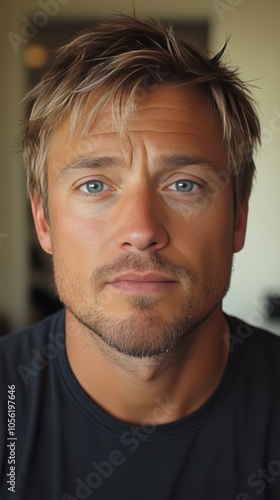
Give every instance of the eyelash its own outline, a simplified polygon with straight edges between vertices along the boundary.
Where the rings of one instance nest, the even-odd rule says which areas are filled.
[[[168,190],[176,192],[182,195],[188,194],[192,194],[201,189],[201,186],[197,183],[189,179],[185,179],[184,178],[177,180],[167,186],[164,190]],[[82,184],[77,188],[83,195],[84,196],[89,197],[93,197],[110,189],[110,188],[104,181],[92,179],[92,180],[86,182]],[[93,192],[88,192],[83,190],[82,188],[86,188],[86,186],[92,184],[97,184],[102,185],[103,189],[99,191]],[[182,191],[174,189],[171,189],[171,186],[175,185],[181,183],[191,185],[191,189],[187,191]]]
[[[98,180],[92,180],[88,181],[79,186],[78,187],[78,188],[84,195],[89,196],[95,195],[100,193],[101,192],[105,191],[102,189],[101,191],[93,192],[87,192],[82,190],[82,188],[90,184],[102,184],[103,187],[106,186],[107,189],[106,190],[110,188],[109,187],[105,182]]]
[[[201,186],[197,183],[191,180],[187,179],[180,179],[176,181],[175,181],[166,188],[166,189],[170,189],[173,185],[181,183],[184,184],[189,184],[193,186],[191,187],[197,187],[194,189],[192,189],[188,191],[183,191],[175,190],[175,189],[173,190],[183,194],[191,193],[195,192],[201,188]]]

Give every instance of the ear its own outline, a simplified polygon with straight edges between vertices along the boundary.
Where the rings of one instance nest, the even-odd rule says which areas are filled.
[[[37,198],[31,196],[31,205],[33,216],[35,226],[38,238],[40,243],[42,247],[47,253],[52,254],[52,249],[51,236],[49,224],[46,219],[45,216],[42,204]]]
[[[245,242],[246,230],[247,226],[248,208],[248,200],[246,199],[245,201],[240,204],[237,210],[236,217],[235,217],[234,240],[234,253],[236,253],[240,251],[243,247]]]

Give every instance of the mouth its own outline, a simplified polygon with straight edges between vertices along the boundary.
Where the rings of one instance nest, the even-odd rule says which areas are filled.
[[[138,273],[126,273],[115,277],[111,280],[106,283],[120,290],[135,293],[139,293],[143,294],[167,291],[171,286],[178,283],[178,281],[174,280],[167,276],[156,273],[151,272],[151,273],[142,274]]]

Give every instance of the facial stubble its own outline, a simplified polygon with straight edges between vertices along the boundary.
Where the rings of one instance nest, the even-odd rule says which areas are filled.
[[[151,253],[148,257],[142,258],[127,254],[122,256],[111,264],[97,268],[92,275],[90,282],[95,299],[94,303],[88,299],[77,277],[70,279],[71,271],[65,273],[65,267],[62,274],[54,258],[54,270],[57,289],[60,299],[78,321],[85,327],[92,339],[98,337],[110,348],[125,355],[137,358],[152,357],[173,351],[205,321],[220,304],[229,287],[230,282],[231,266],[226,274],[225,268],[217,269],[210,282],[202,286],[197,277],[190,269],[175,264],[155,253]],[[158,272],[168,276],[177,282],[183,296],[182,305],[170,320],[163,319],[157,307],[161,300],[161,296],[140,296],[126,295],[124,299],[131,313],[122,319],[122,310],[119,316],[110,313],[110,302],[105,291],[108,281],[119,274],[128,272]]]

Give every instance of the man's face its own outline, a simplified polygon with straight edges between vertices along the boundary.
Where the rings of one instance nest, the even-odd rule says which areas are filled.
[[[133,356],[150,356],[171,350],[218,309],[229,284],[233,253],[243,247],[246,224],[246,203],[234,215],[232,181],[227,170],[227,154],[218,117],[210,106],[205,96],[197,90],[161,85],[141,99],[133,116],[128,121],[128,133],[122,137],[113,127],[109,108],[95,121],[87,137],[70,137],[68,118],[54,133],[48,156],[49,224],[45,222],[41,205],[33,199],[33,211],[39,238],[44,249],[53,255],[56,285],[60,297],[66,306],[70,320],[77,320],[117,350]]]

